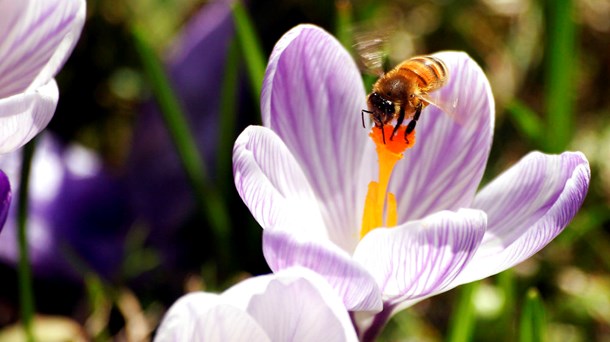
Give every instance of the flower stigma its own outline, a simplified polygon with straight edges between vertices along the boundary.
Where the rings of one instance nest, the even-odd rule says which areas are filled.
[[[386,125],[381,127],[374,126],[369,135],[375,144],[378,158],[379,168],[379,176],[378,181],[371,181],[368,186],[368,191],[365,201],[360,239],[373,229],[380,227],[392,227],[396,225],[398,221],[396,199],[394,194],[387,191],[392,172],[397,162],[403,157],[403,153],[406,149],[414,146],[415,142],[415,131],[411,132],[404,140],[406,126],[400,126],[393,137],[384,141],[384,137],[391,137],[394,129],[392,125]],[[384,225],[384,208],[386,209],[385,216],[386,221]]]

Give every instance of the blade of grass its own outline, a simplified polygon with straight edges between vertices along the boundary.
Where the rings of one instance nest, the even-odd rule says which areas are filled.
[[[237,118],[237,103],[236,99],[238,95],[239,78],[238,71],[239,48],[235,39],[233,39],[230,44],[227,53],[224,71],[224,76],[221,89],[219,116],[220,128],[219,126],[218,148],[216,169],[218,177],[218,186],[221,194],[226,194],[230,193],[229,184],[229,178],[232,179],[232,147],[235,140],[235,130]]]
[[[544,341],[546,326],[545,310],[543,303],[537,290],[531,287],[526,294],[520,325],[520,342],[535,342]]]
[[[473,335],[475,323],[475,311],[473,303],[473,296],[480,283],[478,282],[473,282],[473,283],[462,285],[459,290],[459,296],[457,300],[457,306],[450,319],[448,337],[447,341],[452,342],[458,342],[471,341]]]
[[[547,17],[546,32],[549,38],[547,52],[546,87],[546,118],[547,136],[545,140],[547,151],[557,153],[563,151],[570,141],[572,135],[574,120],[574,89],[573,85],[574,79],[574,64],[576,27],[572,17],[573,13],[573,5],[572,0],[547,0]]]
[[[245,61],[250,83],[250,87],[253,93],[253,98],[257,101],[260,97],[266,66],[266,58],[263,52],[261,44],[251,19],[240,1],[234,1],[232,5],[232,13],[235,24],[236,32],[236,36]]]
[[[515,328],[514,324],[515,310],[515,278],[513,269],[509,269],[497,275],[498,287],[501,289],[504,296],[504,306],[500,318],[500,325],[505,333],[506,340],[513,340],[515,337]]]
[[[201,212],[209,224],[217,246],[216,250],[221,266],[229,263],[230,250],[229,237],[230,221],[227,209],[216,189],[210,185],[205,167],[200,157],[195,140],[188,126],[184,113],[162,65],[146,40],[144,30],[132,25],[132,36],[143,67],[152,87],[153,92],[158,103],[164,120],[182,163],[186,172]]]
[[[19,259],[18,277],[19,281],[19,291],[21,311],[21,315],[27,340],[30,342],[35,341],[33,329],[33,321],[35,309],[31,268],[29,256],[27,233],[28,203],[28,198],[29,180],[32,161],[35,149],[35,138],[23,147],[22,152],[22,162],[20,174],[20,183],[18,193],[18,227]]]
[[[544,140],[543,133],[544,135],[544,122],[539,118],[535,112],[522,102],[518,100],[514,100],[507,104],[506,109],[517,128],[535,147],[542,148],[541,144]]]

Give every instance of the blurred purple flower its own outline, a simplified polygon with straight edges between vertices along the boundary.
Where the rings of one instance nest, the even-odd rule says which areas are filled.
[[[0,153],[10,152],[22,146],[47,126],[54,113],[58,99],[57,84],[53,78],[66,61],[78,39],[85,21],[85,0],[27,0],[22,1],[0,1],[0,11],[2,18],[0,25],[0,114]]]
[[[233,36],[233,24],[228,1],[214,1],[202,8],[189,23],[183,31],[169,55],[168,72],[176,93],[182,102],[189,125],[208,170],[212,171],[217,151],[219,103],[220,99],[219,87],[222,82],[226,55],[229,44]],[[135,127],[132,148],[129,159],[129,182],[133,196],[134,205],[161,241],[183,224],[194,213],[195,205],[190,186],[180,160],[156,105],[151,102],[144,107]]]
[[[125,234],[132,222],[123,185],[105,169],[100,159],[92,152],[79,145],[65,146],[48,132],[39,139],[32,163],[29,195],[28,242],[31,262],[36,274],[46,276],[77,276],[81,270],[74,268],[79,263],[84,262],[89,267],[103,276],[115,275],[122,263]],[[16,265],[18,259],[17,226],[17,207],[11,208],[4,232],[0,237],[0,260]],[[17,151],[0,156],[0,168],[4,169],[13,183],[13,188],[18,189],[21,165],[21,152]]]
[[[503,271],[532,256],[562,231],[578,211],[588,190],[590,171],[587,159],[578,151],[549,156],[534,151],[477,193],[491,147],[494,118],[494,103],[489,83],[479,66],[465,53],[445,52],[435,54],[449,67],[450,81],[438,92],[439,98],[458,99],[456,111],[462,122],[458,122],[434,107],[428,106],[417,126],[417,141],[395,168],[388,190],[396,195],[398,224],[390,229],[374,229],[362,237],[360,231],[367,186],[376,177],[378,165],[374,145],[361,125],[360,110],[366,108],[363,84],[354,61],[335,39],[318,27],[301,24],[280,38],[271,55],[263,87],[261,106],[264,127],[250,126],[242,133],[235,143],[233,160],[236,188],[263,229],[263,251],[269,265],[274,272],[293,266],[307,267],[324,276],[341,296],[348,310],[379,312],[360,321],[362,338],[373,337],[393,313],[422,299]]]
[[[166,314],[158,330],[154,341],[357,341],[357,337],[347,312],[340,299],[322,277],[306,269],[288,269],[274,274],[247,279],[229,289],[220,295],[202,292],[188,294],[179,299]]]

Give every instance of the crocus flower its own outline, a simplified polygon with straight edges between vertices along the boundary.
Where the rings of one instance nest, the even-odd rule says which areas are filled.
[[[30,0],[28,1],[1,1],[0,6],[1,19],[0,26],[0,111],[0,153],[6,153],[21,147],[47,126],[53,115],[58,101],[58,89],[54,77],[65,62],[77,41],[83,26],[85,17],[85,0]]]
[[[155,341],[356,341],[357,337],[347,312],[340,299],[322,277],[306,269],[288,269],[277,273],[248,279],[232,287],[220,295],[202,292],[187,294],[174,303],[165,316],[158,330]]]
[[[126,231],[134,222],[127,200],[126,190],[122,181],[113,175],[94,152],[78,144],[65,144],[49,132],[40,136],[32,161],[28,197],[28,249],[32,266],[36,275],[43,276],[51,276],[55,278],[80,279],[82,275],[76,265],[83,265],[103,276],[110,277],[117,274],[123,261]],[[19,258],[17,238],[17,206],[12,206],[3,232],[0,236],[0,260],[10,264],[16,264]],[[19,184],[22,154],[18,151],[0,155],[0,166],[14,183],[13,187],[16,192]]]
[[[263,253],[273,272],[295,266],[309,268],[324,276],[342,297],[348,310],[373,312],[375,316],[357,315],[361,340],[372,339],[393,313],[416,302],[460,285],[496,274],[532,256],[562,231],[580,208],[588,188],[590,177],[588,161],[582,153],[569,151],[555,156],[532,152],[477,192],[489,154],[494,125],[494,103],[489,83],[479,66],[464,52],[443,52],[435,54],[449,69],[449,82],[437,92],[437,99],[454,107],[452,116],[431,105],[424,109],[416,129],[417,142],[405,151],[391,151],[389,146],[405,141],[400,134],[386,144],[369,138],[377,129],[362,129],[361,110],[366,108],[366,95],[358,69],[350,56],[335,39],[318,27],[301,24],[280,38],[273,51],[266,72],[261,99],[263,126],[249,126],[236,140],[233,157],[235,184],[243,200],[263,229]],[[378,202],[382,202],[374,225],[369,222],[371,206]],[[383,154],[394,154],[395,166]]]

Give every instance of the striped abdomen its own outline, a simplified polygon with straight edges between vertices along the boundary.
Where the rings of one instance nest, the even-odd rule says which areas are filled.
[[[425,93],[436,89],[444,85],[448,78],[448,70],[445,64],[438,58],[431,56],[416,56],[403,62],[396,67],[398,73],[402,74],[417,83],[421,91]]]

